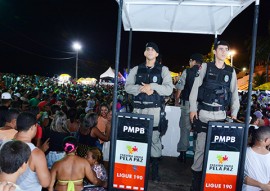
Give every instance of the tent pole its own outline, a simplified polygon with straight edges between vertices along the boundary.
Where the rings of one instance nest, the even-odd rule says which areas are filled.
[[[129,36],[129,40],[128,55],[128,59],[127,72],[129,75],[130,70],[131,60],[131,55],[132,41],[132,28],[130,28]]]
[[[253,24],[252,43],[251,60],[250,64],[249,79],[248,93],[248,97],[247,97],[249,101],[247,102],[247,106],[245,122],[244,135],[243,139],[243,143],[242,154],[240,158],[239,169],[240,174],[239,175],[237,181],[237,190],[242,190],[243,181],[244,175],[245,162],[246,156],[246,151],[248,136],[248,130],[250,117],[251,107],[252,84],[254,71],[255,59],[256,46],[257,34],[258,25],[259,11],[259,0],[256,0],[255,5],[255,10]]]
[[[123,0],[119,0],[118,19],[117,29],[116,44],[116,50],[115,67],[115,71],[114,90],[113,97],[112,116],[112,126],[111,135],[110,154],[109,161],[110,166],[109,171],[110,176],[108,178],[108,190],[112,190],[113,188],[113,173],[114,175],[113,168],[113,163],[115,155],[114,150],[115,150],[116,132],[116,109],[117,97],[118,77],[119,65],[120,51],[121,35],[122,15]]]

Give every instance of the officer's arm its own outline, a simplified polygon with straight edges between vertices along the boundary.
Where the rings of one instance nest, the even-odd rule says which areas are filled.
[[[195,116],[196,120],[198,118],[197,113],[197,100],[199,87],[202,85],[204,77],[205,77],[206,70],[207,68],[207,64],[205,63],[204,62],[201,66],[201,67],[198,72],[199,72],[199,75],[195,77],[195,78],[191,91],[189,98],[190,106],[190,119],[192,123]]]
[[[231,103],[231,116],[234,120],[235,119],[237,118],[237,114],[239,110],[240,104],[238,92],[237,79],[235,70],[233,70],[232,78],[231,80],[230,89],[232,94]]]
[[[135,67],[131,69],[129,74],[126,80],[125,89],[125,90],[128,94],[132,94],[132,95],[136,96],[140,93],[140,89],[141,85],[135,85],[136,80],[136,76],[138,68],[138,66],[135,66]]]
[[[163,81],[161,85],[160,85],[156,83],[150,83],[151,89],[155,91],[160,95],[163,96],[167,96],[171,95],[173,90],[174,86],[172,82],[172,78],[170,74],[170,72],[168,68],[169,67],[163,66],[162,69],[162,74],[161,74]]]

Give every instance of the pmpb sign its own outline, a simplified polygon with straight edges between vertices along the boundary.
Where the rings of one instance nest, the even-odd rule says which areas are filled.
[[[203,183],[202,187],[204,191],[237,191],[237,175],[239,171],[239,163],[243,144],[244,126],[246,125],[239,123],[227,123],[213,122],[209,122],[208,127],[207,138],[206,143],[204,160],[203,177]]]
[[[130,113],[117,113],[116,128],[117,126],[117,134],[115,142],[115,154],[113,158],[114,162],[113,173],[113,190],[147,190],[148,176],[148,167],[150,156],[150,150],[152,133],[153,125],[153,116],[151,115],[136,114]]]

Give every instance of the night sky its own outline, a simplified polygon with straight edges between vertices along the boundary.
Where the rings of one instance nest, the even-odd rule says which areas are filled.
[[[72,42],[76,40],[82,43],[82,50],[79,54],[79,77],[99,77],[110,65],[114,69],[115,63],[117,22],[118,6],[117,2],[113,0],[0,0],[0,72],[5,72],[21,74],[35,74],[49,76],[56,74],[67,73],[74,77],[75,73],[75,55],[72,48]],[[175,33],[141,32],[133,32],[133,42],[132,49],[131,66],[134,66],[144,61],[143,53],[145,45],[148,41],[155,41],[158,45],[162,56],[163,64],[167,65],[171,71],[177,72],[182,70],[183,66],[187,66],[189,57],[192,53],[199,52],[206,55],[210,50],[214,37],[213,35],[206,35]],[[231,47],[237,51],[237,55],[234,56],[234,65],[238,68],[249,65],[249,56],[246,43],[251,37],[254,13],[254,3],[236,17],[219,38],[226,40],[230,43]],[[270,18],[269,10],[270,6],[270,0],[261,0],[259,21],[258,36],[270,36],[267,31]],[[128,46],[129,32],[122,31],[121,42],[121,50],[119,71],[122,72],[127,65]]]

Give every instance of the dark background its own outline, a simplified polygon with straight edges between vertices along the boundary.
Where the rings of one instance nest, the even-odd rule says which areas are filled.
[[[75,54],[71,54],[72,50],[72,42],[76,40],[81,42],[82,46],[82,50],[79,54],[79,77],[99,77],[110,65],[113,69],[115,65],[116,41],[118,6],[117,2],[113,0],[2,0],[0,3],[0,72],[5,72],[21,74],[35,74],[49,76],[56,74],[67,73],[74,77],[75,73]],[[168,66],[171,71],[178,72],[184,69],[182,67],[188,65],[189,56],[193,53],[198,52],[205,54],[209,53],[214,39],[214,35],[206,35],[175,33],[141,32],[133,32],[133,40],[132,49],[131,66],[134,66],[144,61],[143,53],[145,45],[148,41],[155,41],[158,45],[162,56],[163,64]],[[234,63],[235,67],[240,68],[249,65],[250,54],[248,52],[247,45],[251,38],[254,14],[254,3],[234,19],[224,32],[219,38],[228,41],[233,49],[238,52],[234,57]],[[270,2],[269,0],[261,0],[259,21],[258,36],[269,36],[268,29]],[[129,32],[122,31],[121,42],[121,50],[119,71],[123,73],[123,69],[127,67],[128,44]],[[70,59],[65,58],[74,57]]]

